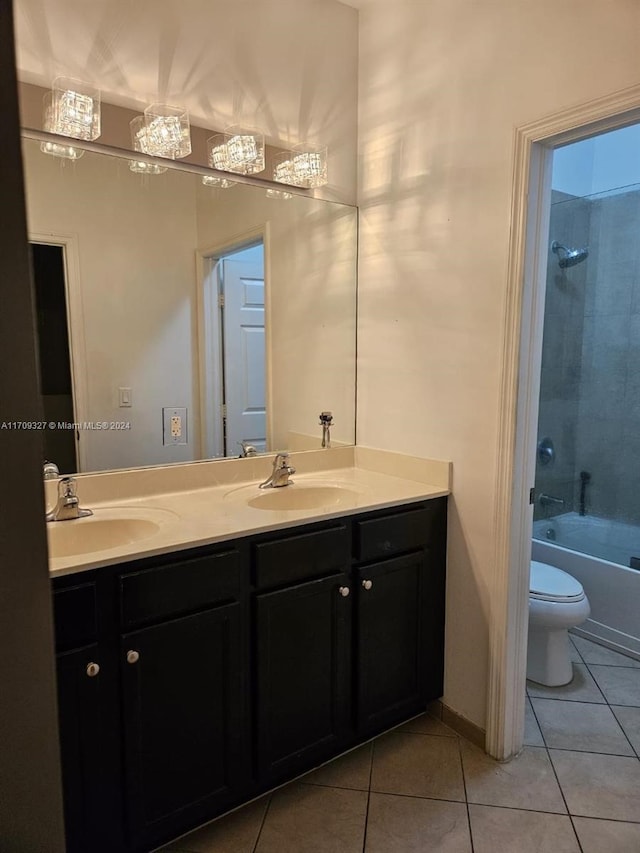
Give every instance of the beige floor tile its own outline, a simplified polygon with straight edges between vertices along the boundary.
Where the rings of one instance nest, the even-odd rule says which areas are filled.
[[[464,801],[464,789],[458,739],[426,735],[393,732],[377,740],[374,747],[371,790],[384,793],[401,794],[412,796]]]
[[[428,734],[440,736],[457,737],[457,733],[439,720],[429,714],[424,714],[416,718],[399,727],[396,731],[401,732]]]
[[[424,853],[431,850],[440,853],[472,853],[466,804],[372,793],[369,806],[365,853]]]
[[[268,795],[198,830],[162,849],[162,853],[252,853],[262,825],[269,800]]]
[[[640,820],[640,761],[634,757],[603,755],[580,752],[551,750],[550,755],[568,805],[570,814],[574,815],[635,822]]]
[[[579,652],[584,662],[588,664],[594,664],[640,668],[640,662],[632,658],[614,651],[604,646],[595,643],[587,639],[573,635],[571,638]]]
[[[529,696],[533,697],[562,699],[569,701],[579,701],[606,704],[605,700],[585,664],[579,664],[573,663],[574,676],[572,682],[564,686],[551,688],[531,682],[527,682]]]
[[[574,824],[584,853],[634,853],[640,850],[640,824],[585,818],[574,818]]]
[[[472,803],[559,813],[567,813],[546,749],[535,747],[525,747],[518,757],[509,762],[499,763],[474,746],[465,741],[461,742],[465,781],[468,801]]]
[[[366,792],[294,783],[273,795],[255,853],[361,853],[363,846],[368,796]]]
[[[569,653],[571,661],[577,663],[582,663],[584,662],[576,646],[573,642],[575,638],[570,635],[569,649]]]
[[[640,755],[640,708],[624,706],[611,706],[612,710],[630,741],[637,754]]]
[[[530,699],[526,696],[525,709],[525,720],[524,745],[537,746],[545,746],[540,728],[534,714]]]
[[[547,746],[553,748],[622,755],[635,755],[614,715],[608,706],[547,699],[534,698],[531,701]]]
[[[474,853],[581,853],[569,816],[479,805],[469,805],[469,811]]]
[[[373,744],[369,743],[334,760],[303,777],[300,781],[304,783],[362,790],[369,790]]]
[[[593,665],[588,667],[598,685],[604,694],[609,704],[635,706],[640,706],[640,669]]]

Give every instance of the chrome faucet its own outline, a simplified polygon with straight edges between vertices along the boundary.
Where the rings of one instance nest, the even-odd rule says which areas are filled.
[[[282,452],[276,454],[273,464],[272,472],[268,478],[258,486],[262,489],[271,487],[276,488],[282,487],[290,485],[289,476],[295,473],[295,468],[288,464],[288,460],[289,456],[288,452]]]
[[[322,448],[330,448],[330,428],[333,423],[333,416],[331,411],[324,411],[319,414],[320,421],[319,423],[322,427],[322,442],[321,444]]]
[[[57,503],[53,510],[47,513],[46,520],[54,522],[80,518],[93,515],[92,511],[88,509],[81,509],[79,505],[79,500],[76,489],[76,480],[71,477],[61,477],[58,483],[58,498]]]

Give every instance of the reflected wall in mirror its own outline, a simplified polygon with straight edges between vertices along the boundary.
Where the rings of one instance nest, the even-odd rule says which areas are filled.
[[[71,163],[42,153],[37,140],[23,139],[29,232],[34,254],[45,419],[55,427],[45,431],[46,453],[62,470],[95,471],[242,455],[242,441],[261,451],[315,449],[321,445],[320,411],[333,411],[332,444],[355,443],[355,364],[357,211],[353,207],[302,196],[272,197],[264,187],[240,184],[224,189],[203,185],[201,174],[170,168],[162,175],[139,175],[129,170],[129,159],[87,150],[82,158]]]

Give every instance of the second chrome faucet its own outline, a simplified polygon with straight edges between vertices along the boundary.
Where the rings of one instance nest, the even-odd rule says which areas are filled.
[[[290,485],[291,483],[289,479],[290,475],[295,474],[295,468],[288,464],[289,455],[286,451],[276,454],[273,464],[272,472],[266,480],[258,486],[262,489],[269,488],[278,488]]]

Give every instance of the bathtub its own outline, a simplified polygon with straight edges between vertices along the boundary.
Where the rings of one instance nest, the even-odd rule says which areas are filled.
[[[590,618],[575,630],[576,633],[640,660],[640,571],[629,567],[630,557],[640,557],[640,528],[621,522],[571,512],[533,523],[532,559],[556,566],[566,571],[580,581],[589,599],[591,610]]]

